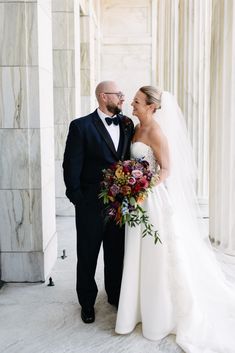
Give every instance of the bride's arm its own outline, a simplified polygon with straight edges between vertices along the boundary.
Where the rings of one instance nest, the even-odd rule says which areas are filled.
[[[156,128],[152,129],[149,138],[150,145],[153,151],[156,161],[160,168],[159,172],[158,173],[159,177],[156,183],[156,185],[160,184],[162,182],[169,176],[170,170],[170,164],[169,151],[168,144],[167,140],[160,127],[157,124]]]

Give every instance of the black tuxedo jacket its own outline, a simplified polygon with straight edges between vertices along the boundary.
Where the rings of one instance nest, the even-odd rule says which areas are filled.
[[[102,121],[99,117],[97,111],[88,115],[71,121],[65,149],[63,165],[64,173],[64,179],[66,187],[66,195],[72,203],[76,205],[85,198],[89,198],[90,196],[98,193],[102,176],[102,170],[119,160],[129,159],[130,155],[130,144],[134,131],[134,126],[132,120],[125,116],[121,116],[120,121],[120,138],[118,150],[116,151],[112,140]]]

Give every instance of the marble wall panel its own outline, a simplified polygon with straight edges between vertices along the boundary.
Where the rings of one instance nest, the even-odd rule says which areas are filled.
[[[65,197],[57,197],[56,200],[56,212],[57,216],[64,216],[62,217],[71,216],[75,216],[75,209],[72,203]]]
[[[38,62],[39,68],[42,68],[52,73],[53,69],[52,68],[52,30],[51,25],[52,27],[51,8],[51,0],[38,0],[37,15],[37,20],[38,26],[37,30],[38,32],[38,39],[37,37],[38,45]]]
[[[64,152],[66,140],[68,132],[68,125],[66,124],[62,124],[58,125],[55,125],[55,159],[58,160],[62,160]]]
[[[43,17],[47,17],[50,21],[51,23],[52,11],[52,3],[51,5],[52,0],[37,0],[38,9],[38,13],[44,13]],[[39,27],[41,27],[40,21],[39,23]],[[50,32],[51,34],[51,29]],[[40,18],[40,15],[39,16]]]
[[[40,151],[41,173],[41,187],[43,187],[54,180],[55,176],[54,163],[54,129],[52,128],[45,128],[40,130]]]
[[[84,96],[86,95],[82,96],[81,97],[81,101],[80,99],[81,105],[80,109],[81,115],[82,116],[86,115],[88,114],[95,109],[96,106],[91,106],[91,97],[89,96]]]
[[[115,72],[122,72],[127,70],[134,76],[139,69],[149,71],[149,66],[151,63],[151,45],[133,45],[125,46],[120,43],[115,45],[108,45],[103,47],[102,60],[101,65],[103,74],[104,76],[105,71],[111,69]]]
[[[91,74],[89,69],[82,69],[80,70],[81,86],[80,90],[81,92],[81,96],[90,96],[91,91],[91,87],[90,76]]]
[[[36,67],[0,67],[0,87],[1,91],[0,100],[0,128],[39,128],[39,108],[38,93],[39,95],[38,86],[38,71]]]
[[[54,118],[55,124],[62,124],[67,123],[68,125],[70,121],[75,118],[75,88],[70,88],[64,87],[56,88],[55,86],[54,91]]]
[[[57,233],[54,233],[54,234],[51,238],[49,243],[48,243],[46,248],[44,250],[44,274],[43,280],[46,281],[48,278],[50,274],[57,259],[58,255],[58,248]]]
[[[71,50],[54,50],[53,54],[54,70],[54,87],[73,87],[75,86],[74,71],[74,52]]]
[[[37,0],[0,0],[0,3],[25,3],[29,2],[32,3],[36,3],[39,1]]]
[[[1,277],[3,281],[8,282],[38,282],[42,281],[45,277],[44,272],[45,272],[44,265],[44,257],[42,252],[13,252],[9,253],[1,252],[1,262],[5,266],[1,266],[2,270]]]
[[[37,12],[37,7],[36,3],[8,2],[10,3],[0,3],[0,46],[1,50],[0,61],[0,65],[5,66],[15,66],[36,65],[38,62],[37,35],[37,20],[36,16]]]
[[[55,12],[73,12],[74,6],[74,0],[52,0],[52,11]]]
[[[21,189],[40,188],[41,182],[40,155],[39,154],[40,148],[39,129],[2,129],[0,132],[0,148],[1,152],[0,157],[0,168],[1,172],[0,187],[2,189]]]
[[[90,43],[86,42],[87,43],[83,42],[80,45],[80,65],[81,69],[90,69],[90,60],[91,62],[90,53]]]
[[[42,211],[42,220],[43,250],[47,247],[52,238],[56,232],[55,213],[55,189],[54,178],[52,181],[42,187],[41,191]]]
[[[38,251],[42,250],[42,240],[41,236],[42,232],[41,195],[40,190],[0,190],[0,205],[1,203],[0,222],[1,225],[0,230],[1,252],[27,251]]]
[[[53,32],[53,49],[70,49],[70,50],[74,49],[74,14],[71,12],[54,12],[52,16]]]
[[[53,74],[47,70],[43,68],[39,68],[39,93],[40,97],[39,102],[40,108],[40,127],[43,128],[53,128],[54,122],[54,116],[53,95]]]
[[[52,269],[57,258],[57,235],[55,232],[44,250],[45,251],[9,252],[1,252],[1,262],[0,266],[2,270],[1,279],[6,282],[37,282],[46,281]]]
[[[101,80],[110,79],[117,82],[125,94],[125,102],[123,106],[123,112],[129,116],[132,116],[132,110],[131,103],[134,96],[139,87],[152,83],[151,70],[151,45],[124,45],[120,44],[107,45],[103,46],[101,65]]]
[[[56,193],[56,197],[65,197],[65,186],[63,176],[63,171],[62,164],[63,160],[56,160],[55,163],[55,177]]]
[[[135,36],[139,34],[142,35],[151,33],[151,2],[147,0],[148,1],[136,1],[132,2],[128,1],[106,1],[108,0],[102,2],[103,6],[102,17],[102,28],[101,26],[103,32],[113,36],[119,36],[123,35],[128,36]]]
[[[89,15],[89,9],[90,1],[88,0],[79,0],[80,12],[84,15]]]
[[[80,15],[80,43],[88,43],[92,44],[91,41],[91,34],[90,32],[92,23],[91,21],[91,17],[82,15],[81,17]]]

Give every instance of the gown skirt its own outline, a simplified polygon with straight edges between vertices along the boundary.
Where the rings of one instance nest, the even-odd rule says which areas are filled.
[[[154,244],[154,239],[150,236],[142,237],[143,225],[132,227],[126,225],[124,265],[120,297],[115,330],[119,334],[127,334],[133,331],[138,323],[142,323],[142,333],[145,338],[152,340],[159,340],[170,334],[175,334],[178,345],[187,353],[235,353],[235,294],[234,287],[227,282],[217,261],[213,250],[208,241],[204,241],[194,229],[190,229],[190,222],[188,227],[182,227],[182,218],[177,217],[177,213],[172,204],[166,185],[162,183],[153,188],[141,206],[144,208],[154,229],[159,231],[159,235],[162,243]],[[144,157],[149,163],[151,168],[156,169],[156,163],[151,148],[142,142],[134,142],[131,151],[132,157],[139,158]],[[187,223],[187,211],[186,209],[184,222]]]

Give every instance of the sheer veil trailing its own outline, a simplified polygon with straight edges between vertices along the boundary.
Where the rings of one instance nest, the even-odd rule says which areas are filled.
[[[200,224],[201,213],[196,193],[197,169],[184,117],[175,97],[170,93],[165,91],[162,93],[161,104],[161,109],[157,110],[156,116],[156,120],[167,138],[170,152],[170,175],[166,182],[166,185],[172,201],[175,210],[180,218],[183,217],[185,227],[187,226],[195,230],[197,236],[204,238],[204,240],[209,241],[206,229],[202,227],[202,223]],[[200,232],[198,228],[200,225]]]
[[[173,288],[173,298],[175,314],[177,319],[176,340],[186,352],[201,353],[235,352],[235,314],[234,287],[226,279],[217,260],[210,244],[206,230],[201,226],[199,209],[195,189],[197,170],[194,160],[192,149],[183,115],[174,96],[164,91],[162,95],[161,108],[156,113],[156,119],[168,141],[171,161],[170,174],[166,182],[166,186],[172,205],[173,213],[174,233],[169,230],[168,234],[173,234],[169,242],[170,254],[169,274]]]

